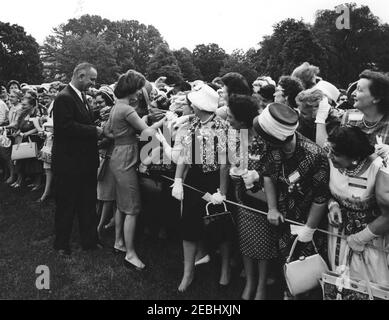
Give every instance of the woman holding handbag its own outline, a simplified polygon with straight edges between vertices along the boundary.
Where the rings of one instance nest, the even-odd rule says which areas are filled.
[[[370,281],[382,285],[389,285],[389,271],[386,253],[365,245],[369,244],[383,249],[387,243],[389,231],[389,215],[387,209],[389,201],[388,186],[389,176],[381,158],[374,154],[374,147],[369,143],[367,135],[358,127],[345,126],[337,128],[329,134],[327,146],[330,168],[330,184],[331,198],[328,203],[329,213],[328,217],[330,224],[329,231],[340,236],[347,236],[347,241],[339,237],[329,236],[328,243],[329,258],[332,270],[335,271],[345,259],[344,257],[349,248],[358,253],[363,253],[368,275]],[[364,280],[362,260],[352,258],[350,266],[350,278]]]
[[[218,106],[219,94],[206,84],[201,84],[193,91],[189,93],[187,97],[196,115],[186,129],[186,133],[175,140],[175,148],[181,145],[182,149],[181,157],[178,161],[175,176],[175,180],[172,191],[172,196],[181,202],[182,210],[180,224],[180,229],[183,241],[184,261],[184,273],[177,292],[185,292],[191,284],[194,278],[195,263],[196,253],[199,247],[199,243],[205,238],[205,231],[203,223],[206,203],[199,194],[188,189],[184,190],[183,185],[184,173],[189,169],[185,179],[186,183],[197,188],[213,192],[217,190],[211,197],[211,201],[215,204],[220,204],[224,201],[228,185],[228,166],[226,157],[227,151],[228,125],[225,121],[216,116],[215,112]],[[219,285],[228,285],[230,278],[230,247],[229,243],[231,235],[222,235],[220,249],[222,262]]]
[[[41,138],[37,136],[38,129],[34,123],[34,119],[37,103],[37,96],[32,90],[31,93],[23,98],[22,103],[22,108],[16,124],[17,132],[15,135],[15,143],[27,142],[31,141],[36,143],[39,150],[43,143]],[[42,163],[36,158],[32,158],[28,159],[16,160],[16,169],[18,177],[16,183],[10,186],[16,188],[20,188],[24,181],[26,175],[33,177],[33,182],[30,186],[32,187],[32,191],[38,190],[41,186],[41,181],[43,169]]]
[[[323,149],[297,132],[299,114],[287,105],[274,103],[268,105],[254,121],[254,129],[263,139],[269,149],[266,160],[264,174],[264,188],[269,209],[268,214],[268,219],[271,224],[277,226],[279,251],[281,259],[285,261],[288,256],[296,234],[298,239],[297,252],[307,257],[317,253],[313,244],[313,238],[319,251],[324,257],[326,252],[325,236],[315,232],[318,227],[325,227],[325,216],[329,192],[328,186],[329,176],[328,160]],[[243,176],[246,186],[259,181],[259,173],[251,172]],[[304,226],[297,227],[284,223],[287,218],[300,223]]]

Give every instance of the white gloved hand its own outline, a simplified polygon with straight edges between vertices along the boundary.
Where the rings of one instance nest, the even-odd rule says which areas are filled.
[[[320,101],[319,106],[317,111],[315,123],[318,124],[325,124],[329,114],[331,107],[330,105],[327,97],[325,97]]]
[[[375,153],[380,157],[384,159],[386,159],[388,157],[389,153],[389,145],[385,144],[376,144],[375,147]]]
[[[172,127],[174,128],[178,127],[183,124],[189,121],[190,117],[189,115],[185,115],[187,116],[182,116],[177,118],[172,121]]]
[[[155,138],[156,136],[157,140],[163,144],[166,142],[167,144],[167,141],[160,129],[159,128],[155,134]]]
[[[174,184],[171,186],[173,187],[172,192],[172,196],[177,199],[177,200],[182,201],[184,197],[184,192],[182,182],[182,178],[175,178]]]
[[[211,204],[217,205],[221,204],[226,200],[226,196],[221,194],[219,189],[217,192],[211,195],[210,203],[211,202],[213,203]]]
[[[254,183],[259,181],[259,175],[257,171],[255,170],[248,170],[247,172],[243,173],[241,177],[243,178],[245,184],[247,189],[251,189],[254,185]]]
[[[310,242],[312,241],[314,233],[317,230],[311,228],[306,225],[304,225],[296,230],[297,237],[298,241],[305,243]]]
[[[368,226],[366,228],[359,232],[355,234],[350,235],[347,239],[347,242],[349,246],[353,251],[358,252],[363,252],[365,248],[365,245],[378,236],[373,233],[372,233]]]

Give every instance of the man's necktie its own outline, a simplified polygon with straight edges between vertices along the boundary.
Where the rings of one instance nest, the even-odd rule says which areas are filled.
[[[83,102],[85,106],[85,107],[89,113],[89,106],[87,101],[86,96],[84,92],[81,93]]]

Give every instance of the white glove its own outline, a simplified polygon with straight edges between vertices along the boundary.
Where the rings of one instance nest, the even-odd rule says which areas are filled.
[[[317,230],[311,228],[306,225],[303,226],[298,228],[296,226],[294,233],[295,234],[297,234],[297,237],[298,241],[305,243],[310,242],[312,241],[314,233]]]
[[[359,232],[355,234],[350,235],[347,239],[347,242],[349,246],[353,251],[358,252],[363,252],[365,248],[365,245],[378,236],[376,235],[370,231],[369,227],[367,226],[366,228]]]
[[[248,170],[247,172],[242,174],[242,177],[246,186],[247,189],[251,189],[254,185],[254,183],[259,181],[259,175],[257,171],[255,170]]]
[[[331,107],[330,105],[327,97],[325,97],[320,101],[319,106],[317,111],[315,123],[320,124],[325,124],[329,114]]]
[[[389,153],[389,145],[385,144],[376,144],[375,147],[375,153],[380,157],[384,159],[386,159],[388,157]]]
[[[212,204],[216,205],[221,204],[226,200],[226,196],[221,194],[219,189],[216,193],[212,194],[210,201],[211,203],[212,201]]]
[[[167,141],[160,129],[159,128],[155,134],[155,136],[159,142],[163,143],[161,144],[167,143]]]
[[[177,200],[182,201],[184,197],[184,192],[182,182],[182,178],[175,178],[174,184],[171,186],[173,187],[172,192],[172,196],[177,199]]]
[[[172,127],[174,128],[178,127],[183,124],[189,121],[190,117],[189,115],[185,115],[187,116],[182,116],[177,118],[172,121]]]

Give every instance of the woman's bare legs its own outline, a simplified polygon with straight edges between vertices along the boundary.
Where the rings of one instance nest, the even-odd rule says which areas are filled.
[[[126,249],[125,246],[124,236],[123,232],[124,222],[124,214],[122,213],[117,209],[115,215],[115,240],[114,247],[118,249]]]
[[[50,195],[52,182],[53,178],[53,174],[51,169],[45,169],[46,180],[45,185],[45,189],[43,194],[40,199],[41,202],[46,200],[46,198]]]
[[[183,240],[184,263],[184,272],[183,277],[179,286],[178,289],[179,292],[185,292],[192,282],[194,278],[194,270],[195,266],[194,266],[197,247],[197,243],[189,241]]]
[[[255,260],[246,256],[243,256],[243,261],[246,278],[246,282],[244,290],[241,297],[244,300],[250,300],[255,290],[256,271],[255,266],[256,265]]]
[[[142,269],[145,267],[144,263],[140,260],[136,253],[134,243],[136,224],[137,219],[137,215],[127,215],[125,216],[124,225],[124,237],[126,249],[126,255],[125,259],[137,267]]]
[[[111,215],[113,210],[113,201],[102,201],[102,207],[100,220],[97,229],[98,235],[101,240],[104,224]]]
[[[221,264],[221,273],[220,277],[219,284],[225,286],[229,284],[231,275],[230,255],[231,251],[231,243],[226,241],[220,244]]]
[[[266,298],[266,290],[267,278],[268,260],[259,260],[258,263],[258,284],[256,294],[254,300],[265,300]]]

